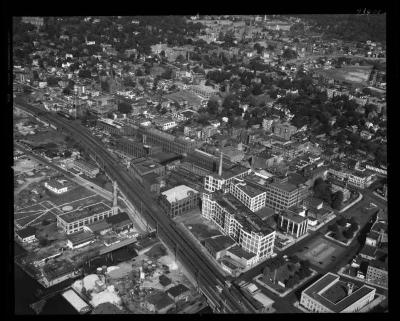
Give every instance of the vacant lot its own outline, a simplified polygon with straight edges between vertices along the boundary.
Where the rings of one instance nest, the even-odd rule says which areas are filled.
[[[183,215],[178,216],[173,219],[179,223],[183,223],[198,240],[202,241],[203,239],[217,235],[221,235],[221,233],[218,229],[216,225],[210,221],[208,221],[202,217],[200,209],[195,209]]]
[[[29,135],[25,136],[24,137],[21,141],[24,141],[31,144],[31,145],[36,147],[42,145],[53,143],[57,145],[64,144],[65,140],[65,136],[54,130],[50,128],[51,129],[46,129],[37,133],[33,135]]]
[[[324,268],[335,260],[341,254],[346,250],[344,248],[325,239],[320,236],[313,241],[305,245],[301,251],[296,254],[300,259],[304,259],[309,260],[310,264],[316,267]]]

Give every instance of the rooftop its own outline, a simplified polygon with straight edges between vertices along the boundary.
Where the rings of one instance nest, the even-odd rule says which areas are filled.
[[[177,297],[182,294],[190,290],[183,284],[179,284],[175,286],[170,288],[167,292],[169,294],[173,296],[173,297]]]
[[[26,238],[36,234],[36,229],[34,227],[30,226],[27,227],[16,231],[16,234],[22,238]]]
[[[104,220],[102,220],[88,226],[92,232],[99,232],[107,229],[110,228],[110,224],[109,224]]]
[[[69,223],[100,213],[102,213],[111,209],[111,207],[107,205],[102,202],[91,205],[90,205],[81,209],[77,209],[70,212],[65,213],[64,215],[60,215],[60,218]]]
[[[244,183],[244,181],[236,179],[235,178],[233,184],[242,191],[246,194],[252,198],[264,193],[265,193],[265,191],[261,190],[251,186],[251,185]]]
[[[83,243],[92,239],[94,239],[94,235],[92,233],[83,231],[79,231],[81,232],[78,232],[71,234],[68,235],[67,238],[70,241],[75,245],[77,245]]]
[[[294,185],[289,183],[284,183],[274,182],[270,184],[269,185],[280,189],[286,192],[288,192],[290,193],[296,190],[298,188]]]
[[[217,252],[224,250],[235,244],[235,242],[231,237],[223,235],[220,235],[220,236],[209,238],[204,240],[205,244],[206,243],[213,248],[214,251]]]
[[[267,235],[273,232],[273,231],[267,222],[263,220],[244,205],[233,196],[227,193],[225,194],[219,191],[213,193],[213,197],[219,205],[226,209],[227,212],[234,216],[237,221],[242,225],[242,228],[249,232],[262,233],[263,235]]]
[[[49,185],[54,188],[60,189],[62,188],[71,186],[72,184],[73,183],[68,180],[64,179],[52,179],[47,182],[48,184]]]
[[[159,292],[161,293],[157,293],[147,298],[147,301],[152,304],[154,304],[155,308],[158,310],[160,310],[174,303],[172,299],[165,293],[163,292]]]
[[[188,192],[197,193],[199,192],[185,185],[180,185],[166,191],[162,192],[163,193],[161,194],[166,196],[169,203],[171,203],[179,201],[188,197]]]
[[[243,249],[238,245],[236,245],[234,246],[228,250],[231,253],[241,258],[243,258],[247,260],[249,260],[255,256],[256,254],[248,252]]]
[[[354,291],[351,295],[347,295],[347,290],[345,295],[343,295],[343,286],[344,282],[339,281],[339,276],[329,272],[322,277],[305,290],[303,292],[319,302],[334,312],[338,313],[342,311],[349,306],[371,292],[376,290],[369,286],[364,285]]]
[[[111,217],[106,218],[107,223],[114,225],[119,224],[123,222],[131,222],[131,220],[129,216],[126,212],[122,212],[115,215],[109,216]]]
[[[282,211],[281,210],[280,215],[293,221],[296,223],[301,223],[306,220],[307,220],[307,218],[300,215],[290,210],[286,209]]]

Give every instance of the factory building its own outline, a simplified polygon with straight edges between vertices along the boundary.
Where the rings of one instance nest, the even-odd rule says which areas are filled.
[[[74,233],[83,230],[85,225],[86,226],[102,220],[113,215],[117,214],[118,208],[116,207],[111,207],[107,205],[102,202],[93,204],[83,208],[74,210],[57,216],[57,226],[60,227],[68,234]]]

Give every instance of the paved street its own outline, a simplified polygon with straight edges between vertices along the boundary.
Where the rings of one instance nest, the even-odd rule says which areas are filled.
[[[299,293],[311,283],[327,272],[336,272],[343,266],[349,262],[358,252],[361,246],[358,239],[359,233],[342,254],[338,256],[336,260],[322,269],[313,266],[311,267],[320,273],[298,289],[287,296],[282,298],[265,288],[263,288],[263,292],[269,297],[275,301],[274,307],[275,307],[278,313],[291,311],[296,312],[302,312],[291,305],[298,298],[295,293]],[[372,192],[367,191],[362,200],[341,214],[347,216],[356,216],[365,215],[360,223],[362,224],[361,231],[363,226],[369,221],[368,214],[360,211],[367,206],[372,202],[379,206],[383,205],[386,207],[383,200],[380,202],[375,202],[373,198],[369,196]],[[325,226],[313,233],[287,249],[278,253],[278,256],[288,255],[289,256],[294,254],[303,248],[306,244],[310,243],[318,237],[324,235],[327,230],[327,226]],[[253,282],[252,279],[261,273],[265,266],[265,262],[264,262],[240,276],[238,282],[242,280]],[[340,216],[332,220],[328,225],[334,223]],[[257,286],[262,286],[257,283]]]

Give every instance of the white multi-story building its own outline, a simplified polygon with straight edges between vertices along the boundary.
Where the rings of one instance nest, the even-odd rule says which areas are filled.
[[[190,87],[190,91],[201,97],[201,98],[208,99],[213,96],[217,94],[219,91],[209,86],[203,85],[193,85]]]
[[[205,219],[210,220],[215,223],[223,234],[231,236],[245,251],[256,254],[253,263],[271,256],[273,252],[275,237],[275,231],[270,228],[257,216],[246,208],[231,195],[218,192],[211,194],[203,193],[202,215]]]
[[[155,125],[159,127],[160,129],[164,131],[175,127],[177,126],[177,123],[175,121],[171,120],[161,119],[157,119],[159,120],[154,120]]]
[[[233,172],[225,172],[220,175],[216,174],[207,175],[204,179],[204,186],[207,191],[212,192],[219,190],[221,190],[224,186],[228,186],[229,188],[229,185],[235,177],[236,178],[241,178],[249,174],[251,170],[246,168],[242,171],[239,171],[235,173]]]
[[[368,170],[355,170],[351,171],[335,167],[333,167],[328,170],[328,174],[332,175],[337,179],[341,181],[346,181],[347,179],[348,184],[361,189],[364,189],[370,186],[374,182],[375,175],[372,171]]]
[[[374,300],[376,289],[367,285],[363,285],[354,291],[354,284],[341,281],[339,275],[329,272],[304,290],[301,295],[300,304],[310,311],[320,313],[350,313],[358,311]]]
[[[252,211],[255,212],[259,210],[265,206],[266,192],[255,188],[247,184],[242,179],[234,178],[230,185],[230,193]]]
[[[70,186],[69,182],[65,180],[52,180],[48,182],[45,182],[44,186],[46,188],[54,193],[58,194],[62,194],[68,191],[68,190]]]
[[[265,185],[266,193],[266,205],[276,210],[282,210],[297,205],[303,201],[308,195],[306,186],[304,185],[296,186],[292,184],[285,182],[276,182]]]

